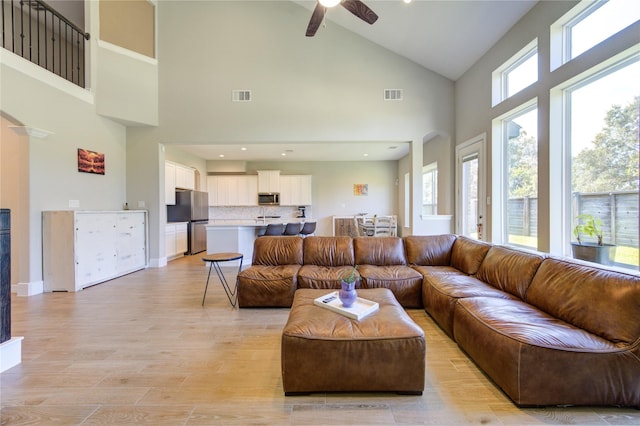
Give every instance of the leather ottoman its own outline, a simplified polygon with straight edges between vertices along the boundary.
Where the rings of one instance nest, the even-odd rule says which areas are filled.
[[[315,392],[360,391],[390,391],[406,394],[421,395],[424,389],[426,348],[423,330],[408,316],[389,289],[358,289],[358,296],[378,303],[380,309],[359,321],[314,305],[313,300],[328,293],[327,289],[297,289],[289,317],[283,331],[281,353],[282,376],[285,395],[305,394]]]

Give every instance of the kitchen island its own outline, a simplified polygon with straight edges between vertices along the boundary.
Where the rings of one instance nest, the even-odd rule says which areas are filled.
[[[254,241],[258,236],[265,231],[267,224],[274,223],[279,223],[298,222],[303,223],[304,219],[296,218],[284,218],[282,219],[269,219],[265,220],[259,219],[255,220],[249,219],[232,220],[228,219],[220,220],[210,220],[206,227],[207,235],[207,253],[230,252],[235,252],[242,253],[244,257],[243,261],[243,265],[248,265],[252,263]]]

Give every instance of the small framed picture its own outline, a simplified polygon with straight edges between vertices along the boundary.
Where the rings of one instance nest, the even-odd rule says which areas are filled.
[[[368,194],[368,184],[354,184],[354,195],[357,196],[367,196]]]
[[[105,157],[104,153],[99,153],[92,151],[78,148],[77,158],[78,160],[78,172],[97,174],[104,175],[105,173]]]

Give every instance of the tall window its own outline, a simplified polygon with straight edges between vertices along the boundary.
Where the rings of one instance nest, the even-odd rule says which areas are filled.
[[[538,80],[538,64],[537,39],[535,39],[520,51],[492,73],[492,98],[494,106],[529,86]]]
[[[422,211],[422,215],[437,215],[437,193],[438,177],[437,162],[435,162],[423,167],[423,190]]]
[[[502,198],[504,211],[503,230],[503,238],[507,243],[537,249],[538,199],[538,165],[537,108],[535,104],[510,115],[502,119],[501,123],[503,166]]]
[[[570,202],[571,220],[569,230],[574,230],[578,215],[587,214],[592,215],[602,223],[603,243],[615,245],[613,256],[607,263],[637,269],[639,264],[638,245],[640,235],[638,219],[639,199],[639,139],[640,57],[636,56],[594,75],[567,89],[566,99],[570,132],[567,142],[570,155]],[[583,241],[596,242],[596,236],[581,235]]]

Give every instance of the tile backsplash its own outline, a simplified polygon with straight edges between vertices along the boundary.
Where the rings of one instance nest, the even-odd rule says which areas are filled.
[[[299,214],[298,208],[293,206],[248,206],[244,207],[209,207],[209,220],[222,219],[254,219],[260,216],[279,216],[283,218],[296,218]],[[311,208],[307,206],[305,214],[306,218],[313,218]]]

